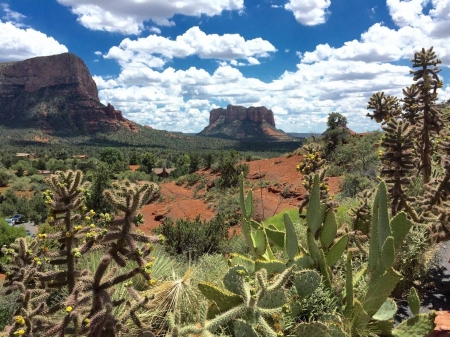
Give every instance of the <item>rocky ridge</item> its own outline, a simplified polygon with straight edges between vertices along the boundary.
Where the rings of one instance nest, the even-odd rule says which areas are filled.
[[[210,111],[209,125],[197,135],[203,136],[230,139],[244,140],[285,141],[291,141],[293,138],[282,131],[276,128],[273,112],[265,107],[252,107],[246,108],[242,106],[238,106],[228,105],[226,109],[222,108],[214,109]]]
[[[124,118],[122,113],[109,104],[105,106],[99,101],[97,86],[83,60],[70,52],[57,55],[38,57],[16,62],[0,63],[0,125],[15,128],[33,127],[52,134],[86,134],[99,131],[106,132],[117,130],[123,127],[132,131],[137,131],[136,124]]]
[[[242,106],[234,106],[230,104],[226,109],[221,108],[213,109],[210,113],[210,119],[209,126],[214,125],[219,119],[223,118],[225,123],[229,123],[235,120],[239,120],[242,121],[246,120],[258,123],[266,122],[276,128],[273,112],[265,107],[252,107],[246,108]]]

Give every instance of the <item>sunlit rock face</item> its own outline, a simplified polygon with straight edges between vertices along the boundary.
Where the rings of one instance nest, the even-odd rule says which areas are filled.
[[[242,106],[238,106],[228,105],[226,109],[223,108],[213,109],[210,113],[209,125],[204,130],[199,133],[200,136],[214,137],[219,138],[243,140],[278,141],[288,141],[293,138],[280,130],[276,129],[275,124],[274,116],[273,112],[265,107],[252,107],[246,108]]]
[[[17,128],[35,128],[51,133],[70,135],[71,134],[86,134],[99,131],[112,131],[124,127],[136,131],[136,124],[123,118],[122,113],[109,104],[105,106],[99,101],[97,86],[83,60],[70,52],[57,55],[38,57],[16,62],[0,63],[0,125]]]

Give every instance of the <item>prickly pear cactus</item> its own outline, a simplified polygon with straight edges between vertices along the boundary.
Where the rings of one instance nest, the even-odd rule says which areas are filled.
[[[220,307],[221,311],[211,319],[205,321],[200,327],[196,326],[179,327],[173,324],[171,336],[183,336],[192,333],[207,335],[212,335],[219,327],[223,326],[231,321],[234,321],[234,331],[236,336],[272,336],[276,337],[279,332],[270,323],[274,314],[279,314],[287,301],[284,287],[292,273],[292,267],[287,269],[282,273],[272,279],[268,278],[266,269],[261,269],[255,273],[254,279],[250,279],[248,271],[242,266],[233,266],[222,279],[226,290],[203,283],[199,284],[200,291],[208,298],[212,300]]]

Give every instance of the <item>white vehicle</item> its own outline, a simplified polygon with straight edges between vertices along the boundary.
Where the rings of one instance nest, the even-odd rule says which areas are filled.
[[[6,218],[5,220],[7,221],[8,225],[13,226],[15,225],[15,220],[12,218]]]

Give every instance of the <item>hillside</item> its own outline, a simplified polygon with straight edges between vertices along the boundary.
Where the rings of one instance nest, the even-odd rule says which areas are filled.
[[[246,177],[248,182],[253,186],[255,209],[255,218],[260,220],[274,215],[284,209],[297,207],[306,192],[301,181],[302,176],[296,170],[296,165],[302,160],[302,156],[296,155],[287,158],[286,156],[249,162],[249,173]],[[206,179],[206,187],[195,193],[195,186],[179,186],[174,182],[161,183],[160,187],[162,196],[159,201],[143,206],[142,212],[146,223],[140,228],[147,232],[158,226],[167,218],[174,220],[185,218],[194,219],[198,214],[203,219],[210,219],[215,215],[214,206],[204,199],[207,187],[217,176],[212,174],[210,170],[202,170],[195,172]],[[336,194],[339,190],[340,177],[330,177],[329,182],[331,194]],[[264,186],[261,193],[260,182]]]

